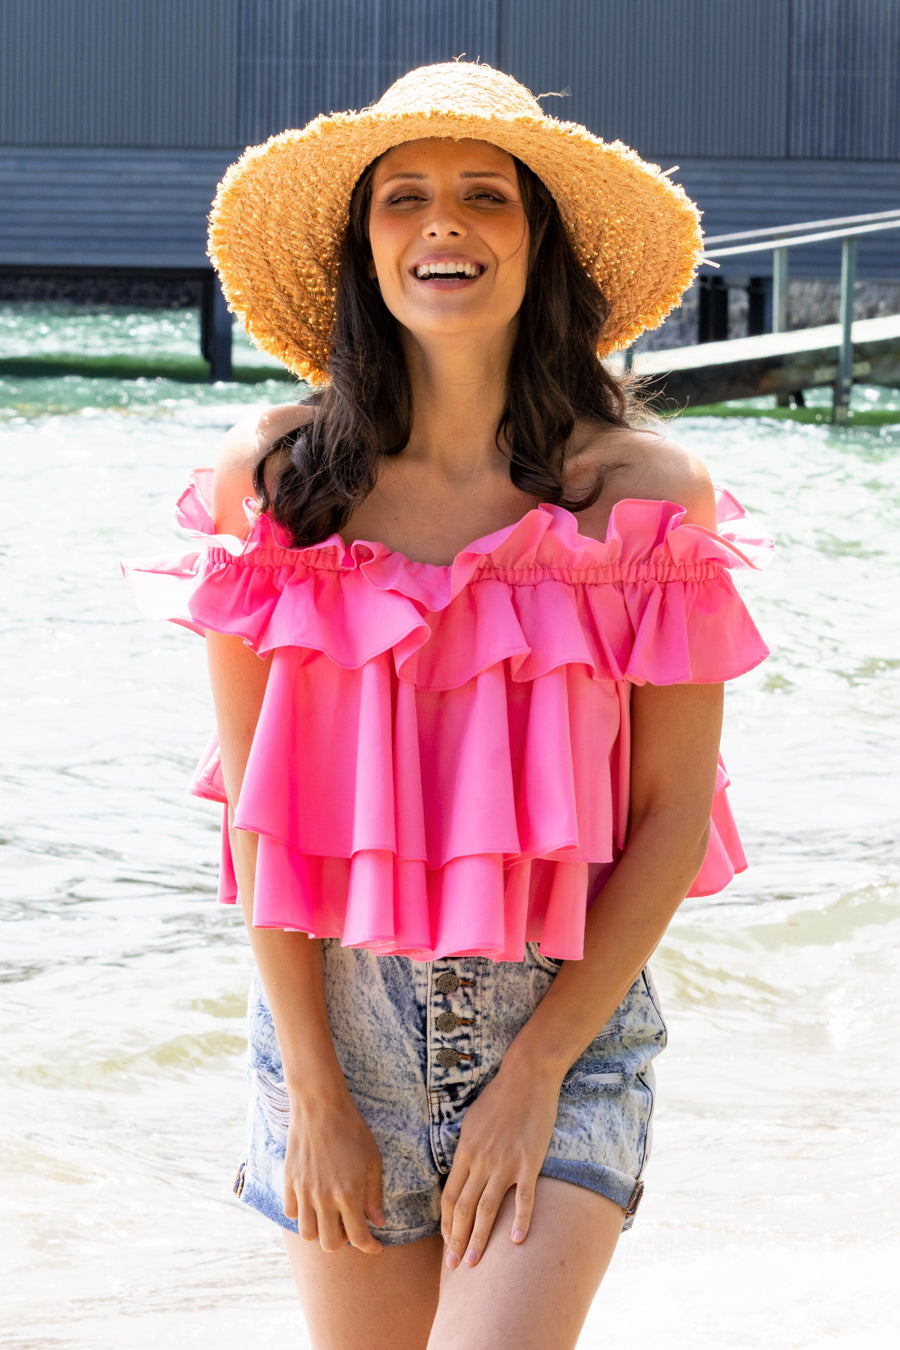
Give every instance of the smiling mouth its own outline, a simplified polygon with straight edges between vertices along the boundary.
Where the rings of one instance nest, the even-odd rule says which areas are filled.
[[[476,263],[448,262],[422,263],[413,270],[418,280],[459,280],[474,279],[478,277],[486,270],[484,266]]]

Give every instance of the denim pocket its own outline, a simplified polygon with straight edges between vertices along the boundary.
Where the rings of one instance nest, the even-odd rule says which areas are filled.
[[[553,975],[557,974],[563,963],[562,958],[555,958],[545,955],[541,950],[537,942],[526,942],[525,959],[546,972]]]
[[[624,1067],[608,1064],[595,1065],[579,1061],[568,1072],[561,1085],[560,1096],[572,1100],[580,1100],[600,1094],[615,1095],[622,1093],[626,1087],[626,1072]]]
[[[642,972],[642,977],[646,993],[658,1021],[661,1036],[660,1049],[665,1047],[668,1037],[668,1030],[657,991],[648,967],[645,967]]]

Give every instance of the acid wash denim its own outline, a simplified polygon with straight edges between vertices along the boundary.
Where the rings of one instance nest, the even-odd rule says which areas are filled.
[[[372,1230],[384,1244],[401,1244],[439,1233],[441,1190],[452,1163],[466,1109],[497,1071],[505,1051],[551,984],[561,963],[543,956],[535,944],[528,944],[524,962],[496,962],[484,957],[460,957],[424,962],[345,947],[332,938],[322,943],[328,1015],[337,1054],[351,1094],[382,1152],[385,1227]],[[666,1029],[649,971],[644,969],[606,1025],[568,1072],[561,1087],[556,1124],[541,1174],[580,1185],[606,1196],[623,1209],[623,1228],[630,1228],[643,1190],[642,1176],[649,1152],[655,1082],[651,1059],[666,1046]],[[283,1171],[289,1116],[282,1064],[272,1019],[258,975],[251,985],[248,1014],[249,1143],[233,1189],[241,1199],[294,1233],[298,1224],[282,1213]]]

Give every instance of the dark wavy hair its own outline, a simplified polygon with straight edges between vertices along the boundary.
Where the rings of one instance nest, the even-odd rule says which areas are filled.
[[[270,510],[299,547],[314,544],[341,528],[374,486],[380,457],[399,453],[407,445],[411,423],[411,389],[397,324],[370,275],[368,224],[374,163],[359,178],[351,198],[349,222],[341,252],[330,363],[331,384],[312,393],[304,402],[315,409],[311,420],[268,447],[254,470],[254,485],[263,510]],[[564,480],[567,448],[578,417],[607,426],[628,427],[631,404],[629,385],[608,373],[595,354],[609,307],[600,289],[580,265],[566,235],[556,203],[540,179],[520,161],[515,161],[530,238],[528,277],[508,372],[506,404],[496,431],[496,446],[508,457],[511,480],[522,492],[577,512],[594,503],[602,490],[603,471],[584,495],[568,497]],[[275,455],[278,469],[270,490],[265,467]]]

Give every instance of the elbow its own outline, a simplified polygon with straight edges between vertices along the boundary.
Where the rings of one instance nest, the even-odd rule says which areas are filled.
[[[702,820],[694,819],[682,820],[676,827],[680,843],[678,851],[686,873],[690,873],[691,882],[695,878],[703,864],[710,843],[711,827],[709,815],[707,813]]]
[[[644,854],[655,859],[674,885],[686,894],[703,865],[710,841],[711,827],[708,810],[701,818],[698,812],[675,808],[649,810],[632,819],[629,826],[627,850]]]
[[[704,863],[709,846],[711,834],[711,823],[708,815],[701,828],[694,847],[693,854],[690,860],[691,874],[691,883],[695,879]]]

